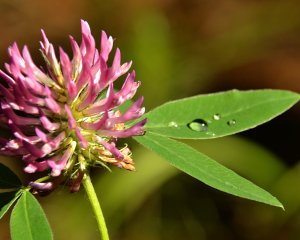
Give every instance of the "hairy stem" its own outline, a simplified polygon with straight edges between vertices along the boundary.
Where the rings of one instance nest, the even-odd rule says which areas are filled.
[[[109,240],[109,237],[105,221],[101,208],[100,204],[95,191],[90,177],[88,173],[86,173],[83,179],[83,182],[82,182],[86,192],[89,200],[93,209],[94,215],[95,215],[98,226],[99,232],[100,230],[101,239],[104,240]]]

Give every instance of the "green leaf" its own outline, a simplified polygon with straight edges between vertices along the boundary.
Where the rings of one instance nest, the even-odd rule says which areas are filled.
[[[22,184],[20,180],[17,175],[13,172],[7,167],[1,163],[0,164],[0,189],[6,189],[15,188],[19,188]]]
[[[18,198],[20,196],[20,192],[18,191],[15,191],[11,192],[6,192],[0,193],[0,220],[4,215]]]
[[[53,240],[52,232],[44,212],[42,208],[38,202],[33,195],[26,190],[18,201],[12,212],[10,223],[11,232],[11,236],[12,240],[21,240],[19,239],[26,240]]]
[[[146,131],[156,133],[160,135],[176,138],[197,139],[203,139],[220,137],[240,132],[254,127],[268,121],[282,113],[294,105],[300,98],[298,94],[289,91],[279,90],[255,90],[245,91],[234,90],[230,91],[204,95],[200,95],[166,103],[156,108],[145,115],[148,119],[146,126]]]
[[[190,175],[210,186],[217,189],[233,195],[252,200],[283,208],[282,204],[277,199],[267,192],[234,172],[211,159],[207,156],[197,151],[189,146],[177,141],[148,132],[147,134],[141,137],[134,137],[134,139],[151,150],[155,152],[169,162],[173,166]]]

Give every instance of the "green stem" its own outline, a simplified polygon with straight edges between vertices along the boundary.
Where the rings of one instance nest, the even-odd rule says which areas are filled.
[[[82,182],[87,194],[89,200],[93,209],[97,222],[101,237],[102,240],[109,240],[109,237],[105,221],[101,208],[100,204],[99,202],[90,177],[88,173],[86,173],[83,179],[83,182]]]

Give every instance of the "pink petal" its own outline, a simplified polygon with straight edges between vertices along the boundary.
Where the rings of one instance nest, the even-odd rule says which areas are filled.
[[[113,40],[111,36],[108,39],[106,34],[103,30],[102,32],[101,39],[101,51],[100,55],[103,59],[106,62],[108,59],[109,53],[111,52],[113,45]]]
[[[8,121],[8,125],[10,128],[15,137],[20,140],[25,141],[31,144],[34,144],[40,141],[40,138],[36,136],[27,136],[24,134],[22,132],[13,122],[13,121],[9,119]]]
[[[104,113],[99,121],[91,123],[87,122],[83,122],[82,121],[81,126],[87,129],[98,130],[103,126],[108,118],[108,113],[107,111],[105,112]]]
[[[90,69],[88,65],[88,63],[83,61],[82,71],[81,72],[78,78],[77,84],[77,88],[79,92],[84,85],[85,85],[91,80]]]
[[[110,152],[118,159],[120,160],[124,159],[124,155],[118,150],[114,142],[110,143],[107,142],[103,139],[97,136],[96,138],[97,142],[98,142],[102,145]]]
[[[76,79],[78,75],[81,71],[82,67],[83,67],[81,54],[80,49],[77,43],[71,35],[70,37],[70,41],[73,53],[73,57],[72,62],[73,73]]]
[[[6,88],[0,83],[0,90],[1,94],[3,94],[7,102],[8,101],[14,101],[15,99],[15,98],[11,91],[10,91]]]
[[[91,63],[92,65],[95,52],[95,41],[92,35],[91,36],[91,31],[89,26],[87,22],[82,20],[81,21],[82,40],[81,49],[81,51],[84,58],[90,65]]]
[[[68,118],[68,125],[70,129],[75,129],[77,125],[72,113],[71,110],[68,105],[65,104],[65,108]]]
[[[38,137],[45,143],[49,142],[50,140],[47,134],[46,134],[39,129],[37,128],[35,128],[35,132]]]
[[[45,103],[48,108],[53,112],[59,114],[63,113],[62,112],[62,110],[60,106],[54,99],[52,96],[51,90],[47,87],[45,89],[47,94],[47,98],[45,99]]]
[[[116,93],[115,100],[116,98],[116,105],[120,105],[124,102],[132,98],[135,94],[140,84],[140,82],[134,82],[135,76],[135,71],[133,71],[130,75],[129,73],[120,91]]]
[[[36,182],[29,182],[29,184],[27,184],[35,189],[42,190],[51,190],[53,187],[53,183],[51,182],[40,183]]]
[[[15,85],[16,84],[15,80],[8,75],[4,72],[1,70],[0,71],[0,76],[10,85]]]
[[[60,124],[58,123],[52,123],[47,117],[42,110],[39,111],[41,118],[40,116],[40,120],[44,128],[49,131],[54,131],[60,128]]]
[[[32,162],[28,164],[27,165],[24,169],[25,172],[29,173],[33,173],[37,171],[39,171],[40,172],[45,170],[49,168],[47,161],[44,161],[40,162]]]
[[[79,141],[80,147],[85,149],[86,147],[87,149],[88,143],[88,142],[83,136],[81,133],[79,128],[77,126],[75,130],[76,134],[76,135]]]
[[[65,138],[66,137],[66,133],[64,131],[62,132],[55,137],[55,138],[48,141],[48,144],[51,146],[52,150],[52,151],[57,150],[62,142]]]
[[[110,136],[116,138],[127,138],[127,137],[143,135],[144,134],[144,130],[142,127],[146,124],[147,120],[148,119],[144,119],[131,127],[123,130],[102,130],[97,131],[100,135],[105,136]]]
[[[23,144],[26,149],[27,149],[29,153],[33,155],[34,157],[41,158],[45,156],[48,153],[41,150],[41,149],[30,143],[24,140],[23,139]]]
[[[72,144],[64,153],[60,160],[57,161],[56,159],[49,160],[47,161],[49,166],[50,167],[52,168],[52,172],[51,175],[54,176],[60,176],[62,169],[63,171],[68,161],[72,155],[75,149],[76,145],[75,141],[74,143],[73,141]]]
[[[90,107],[87,109],[83,110],[83,114],[85,115],[89,115],[98,114],[102,112],[104,112],[111,109],[113,106],[113,102],[115,94],[114,92],[113,85],[114,84],[110,84],[110,85],[107,92],[106,98],[95,103]],[[82,108],[81,104],[80,107]]]
[[[68,97],[69,101],[71,101],[76,97],[77,93],[77,88],[75,83],[72,79],[72,65],[70,60],[69,59],[68,55],[64,52],[62,48],[59,49],[60,53],[60,56],[61,66],[65,82],[65,85],[68,91]]]
[[[145,108],[140,108],[143,102],[144,97],[140,97],[135,103],[130,106],[130,107],[123,115],[119,117],[111,118],[107,121],[107,125],[112,126],[119,123],[124,123],[127,121],[136,119],[140,117],[144,114]]]

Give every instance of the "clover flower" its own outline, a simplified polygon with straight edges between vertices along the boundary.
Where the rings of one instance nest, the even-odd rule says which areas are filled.
[[[100,52],[95,46],[95,42],[87,22],[81,20],[82,41],[79,46],[71,35],[70,39],[73,55],[72,61],[61,47],[59,50],[59,60],[56,56],[53,45],[49,42],[44,31],[42,30],[41,52],[46,64],[45,69],[36,67],[26,46],[20,51],[15,42],[9,49],[10,63],[5,65],[7,73],[0,69],[0,75],[6,83],[0,84],[1,100],[0,118],[3,125],[8,126],[11,132],[11,138],[0,137],[0,153],[8,155],[21,155],[25,165],[24,171],[28,173],[42,172],[47,173],[45,181],[38,180],[29,183],[36,191],[51,190],[58,184],[67,181],[71,191],[78,191],[83,176],[87,168],[93,166],[110,164],[130,170],[134,170],[131,152],[127,145],[119,149],[117,145],[117,139],[144,134],[143,127],[147,120],[145,119],[130,125],[130,121],[140,118],[144,112],[142,105],[143,97],[139,98],[123,113],[118,109],[124,102],[133,98],[141,82],[135,81],[135,72],[128,73],[124,82],[119,91],[114,90],[114,82],[121,76],[129,71],[132,62],[121,63],[120,49],[116,50],[111,66],[108,65],[109,56],[113,46],[113,38],[109,37],[102,31]]]

